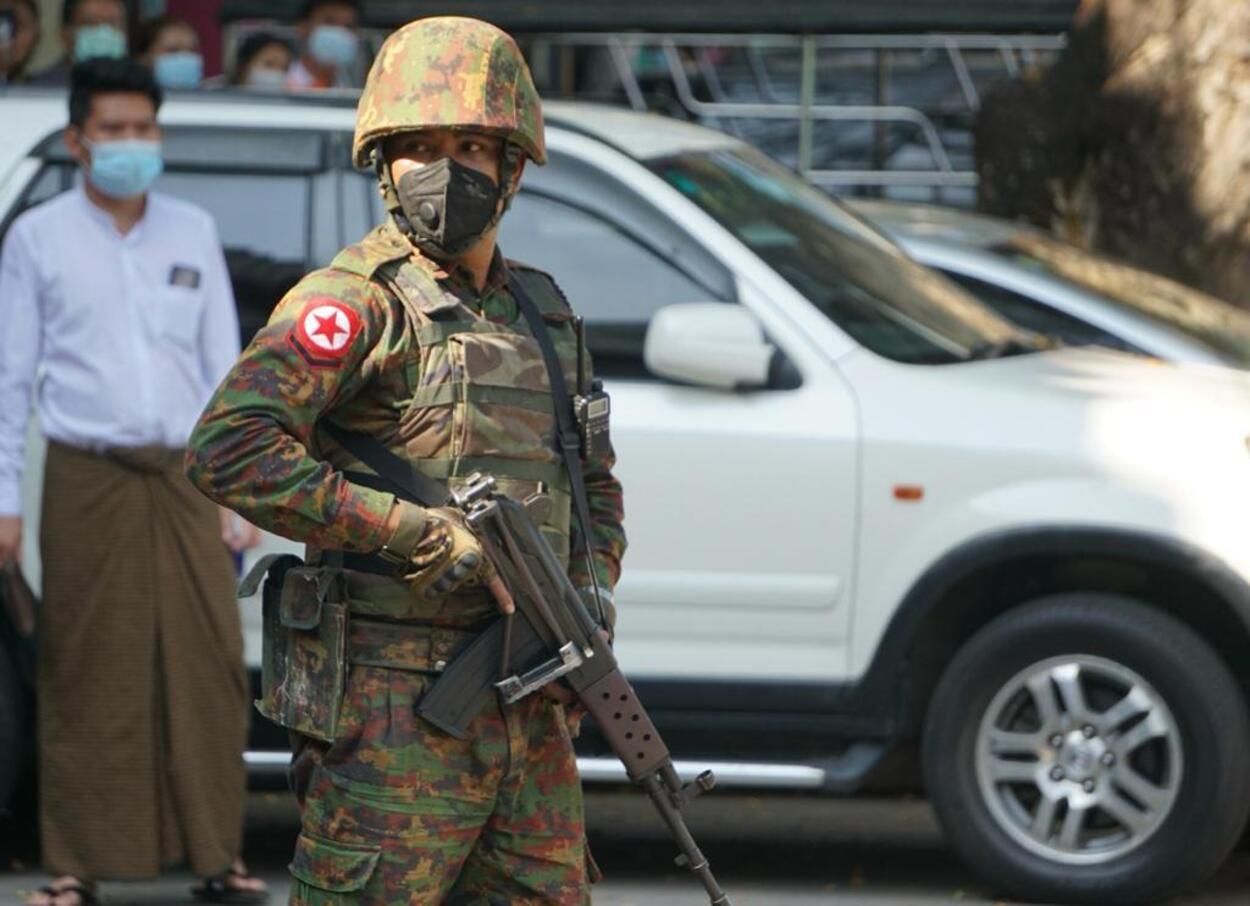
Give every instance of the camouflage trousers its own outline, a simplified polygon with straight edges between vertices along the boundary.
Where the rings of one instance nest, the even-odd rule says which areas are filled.
[[[302,828],[290,870],[294,878],[291,906],[408,906],[412,904],[458,904],[464,906],[589,903],[581,785],[562,708],[537,694],[508,707],[493,702],[472,722],[467,740],[456,740],[415,715],[414,706],[430,680],[424,674],[355,665],[349,680],[336,741],[297,758],[312,761],[302,791]]]

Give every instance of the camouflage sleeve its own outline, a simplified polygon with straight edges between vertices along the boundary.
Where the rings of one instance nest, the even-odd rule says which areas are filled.
[[[310,452],[315,424],[320,416],[358,393],[380,366],[389,316],[388,301],[375,286],[351,274],[329,270],[312,273],[287,294],[217,389],[191,435],[185,463],[188,476],[203,493],[261,527],[291,539],[328,549],[375,550],[385,542],[385,524],[395,499],[392,495],[355,485]]]

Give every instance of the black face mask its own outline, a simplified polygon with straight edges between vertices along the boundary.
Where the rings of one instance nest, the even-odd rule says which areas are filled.
[[[413,239],[421,249],[439,257],[452,257],[468,249],[495,223],[500,204],[499,187],[487,176],[447,158],[442,159],[405,173],[398,182],[396,189],[401,207],[412,229]]]

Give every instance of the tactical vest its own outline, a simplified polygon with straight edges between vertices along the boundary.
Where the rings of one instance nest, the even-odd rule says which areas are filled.
[[[400,252],[378,232],[338,255],[330,266],[373,281],[402,306],[408,338],[404,381],[409,397],[395,402],[399,427],[387,445],[422,474],[456,488],[475,472],[493,474],[502,493],[520,501],[540,492],[550,496],[552,505],[539,522],[544,534],[565,565],[569,557],[572,502],[569,479],[557,449],[553,394],[540,349],[520,314],[511,324],[493,323],[444,288],[414,258],[405,241]],[[407,586],[378,576],[352,576],[353,612],[416,620],[449,618],[459,624],[492,613],[495,605],[481,592],[467,591],[481,606],[452,600],[423,607],[411,594],[401,603],[395,594]],[[577,387],[578,350],[573,311],[548,275],[514,264],[509,267],[539,308],[561,361],[568,386]],[[327,459],[344,471],[371,471],[346,451],[326,442]]]

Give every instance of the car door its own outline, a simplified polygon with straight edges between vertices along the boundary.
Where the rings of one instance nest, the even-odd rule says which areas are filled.
[[[698,301],[747,306],[766,320],[771,310],[767,296],[685,228],[631,189],[629,178],[655,180],[639,166],[623,178],[577,155],[560,151],[558,134],[551,133],[548,166],[527,168],[523,188],[500,224],[500,248],[506,256],[550,272],[585,322],[597,373],[612,396],[612,434],[624,495],[629,546],[617,595],[619,618],[617,650],[632,678],[643,678],[649,703],[664,704],[674,691],[684,706],[724,706],[714,681],[749,683],[801,680],[833,682],[846,679],[857,527],[858,418],[854,396],[830,363],[808,347],[791,324],[763,324],[773,342],[781,344],[773,385],[756,391],[730,392],[678,385],[650,374],[642,359],[649,319],[664,306]],[[356,173],[360,189],[343,192],[344,217],[360,231],[384,216],[371,176]]]
[[[662,681],[719,680],[729,681],[832,680],[843,677],[853,584],[856,514],[857,419],[853,397],[831,367],[813,368],[807,350],[780,346],[769,387],[733,392],[679,385],[650,375],[643,362],[643,341],[651,316],[667,305],[702,302],[749,306],[753,312],[768,312],[768,299],[667,217],[641,203],[628,186],[584,163],[554,152],[550,165],[532,176],[503,222],[500,242],[505,254],[549,271],[586,319],[591,352],[613,398],[613,438],[624,490],[629,549],[617,596],[620,619],[617,648],[632,676]],[[661,700],[650,681],[651,701]]]

